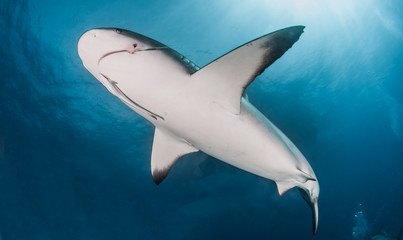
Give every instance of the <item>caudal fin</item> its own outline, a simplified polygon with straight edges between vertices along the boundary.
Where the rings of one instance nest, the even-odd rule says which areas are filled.
[[[313,234],[315,235],[317,231],[318,225],[318,201],[317,197],[313,198],[311,198],[307,192],[304,189],[298,188],[299,191],[304,200],[306,201],[311,208],[312,210],[312,216]]]

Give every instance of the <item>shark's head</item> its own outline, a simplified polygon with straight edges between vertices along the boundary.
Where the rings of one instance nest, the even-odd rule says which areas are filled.
[[[318,224],[318,203],[319,189],[319,185],[317,180],[309,180],[304,183],[298,186],[300,193],[304,199],[312,209],[313,225],[313,232],[315,235],[317,230]]]
[[[144,79],[144,74],[149,74],[155,72],[162,73],[162,69],[166,69],[173,71],[179,70],[188,74],[193,73],[199,69],[183,56],[165,45],[157,41],[137,33],[126,30],[115,28],[101,28],[90,30],[84,33],[79,40],[78,45],[78,53],[86,69],[93,75],[112,93],[117,95],[115,87],[118,80],[122,80],[121,76],[130,73],[133,79],[141,75],[141,77],[136,79]]]
[[[101,28],[97,29],[93,29],[86,32],[80,37],[78,44],[78,53],[83,62],[84,66],[91,72],[97,69],[99,62],[104,58],[115,53],[124,53],[133,54],[137,52],[167,48],[166,46],[154,40],[139,34],[126,30],[114,28]]]
[[[101,28],[99,29],[93,29],[86,32],[82,35],[78,43],[78,53],[86,69],[100,81],[106,87],[113,93],[113,91],[107,78],[101,73],[99,68],[101,61],[111,55],[120,53],[127,54],[136,54],[137,52],[154,50],[167,49],[166,46],[156,41],[139,34],[130,31],[114,28]]]

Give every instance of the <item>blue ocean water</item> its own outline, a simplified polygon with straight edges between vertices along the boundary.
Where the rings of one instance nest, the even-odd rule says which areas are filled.
[[[164,1],[129,0],[113,1],[99,0],[95,1],[1,0],[0,6],[0,239],[289,239],[367,239],[381,228],[395,236],[403,226],[403,28],[403,2],[398,0],[383,1],[369,0],[280,1],[262,0],[241,1],[223,0]],[[201,66],[242,44],[267,33],[293,25],[305,25],[305,31],[298,42],[247,88],[250,101],[276,124],[298,147],[310,162],[319,180],[321,191],[319,199],[319,228],[316,237],[312,235],[311,211],[295,188],[280,198],[274,183],[230,166],[202,153],[191,154],[178,161],[165,181],[157,187],[152,180],[150,167],[153,127],[106,90],[83,66],[77,52],[77,41],[86,30],[101,27],[118,27],[141,33],[168,45]]]

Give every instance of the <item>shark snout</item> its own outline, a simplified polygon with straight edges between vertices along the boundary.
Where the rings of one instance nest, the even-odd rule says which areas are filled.
[[[78,53],[81,60],[86,69],[92,72],[93,68],[94,68],[94,64],[96,61],[98,53],[97,52],[99,51],[95,51],[94,52],[96,43],[94,39],[97,37],[97,31],[96,30],[92,30],[85,32],[80,38],[77,46],[78,50]]]
[[[105,58],[112,55],[121,53],[128,54],[134,54],[138,52],[143,52],[170,49],[163,45],[152,42],[139,35],[135,38],[129,37],[127,31],[114,28],[96,28],[98,29],[93,29],[86,32],[81,36],[78,42],[78,53],[85,67],[92,73],[97,72],[96,69],[101,61]]]
[[[91,67],[95,67],[101,57],[110,52],[118,50],[122,50],[124,48],[121,43],[114,43],[113,38],[116,33],[110,29],[93,29],[83,33],[78,42],[78,53],[85,66]]]
[[[97,31],[95,30],[90,30],[81,35],[81,36],[78,42],[78,52],[81,58],[84,49],[85,50],[89,45],[90,47],[91,42],[91,38],[92,39],[96,38],[97,34]]]

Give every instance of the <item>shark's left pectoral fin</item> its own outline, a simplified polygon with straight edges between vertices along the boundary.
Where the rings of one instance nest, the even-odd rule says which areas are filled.
[[[162,182],[168,174],[173,165],[180,157],[189,153],[200,151],[192,146],[184,140],[171,135],[164,131],[159,129],[160,128],[155,128],[154,138],[152,150],[151,161],[151,170],[153,179],[156,184],[158,184]]]
[[[240,114],[240,103],[243,92],[248,85],[269,66],[276,60],[282,56],[299,38],[303,31],[304,26],[294,26],[277,31],[263,36],[239,47],[208,64],[192,75],[192,79],[199,82],[200,90],[209,94],[209,98],[213,100],[228,110],[236,114]]]

